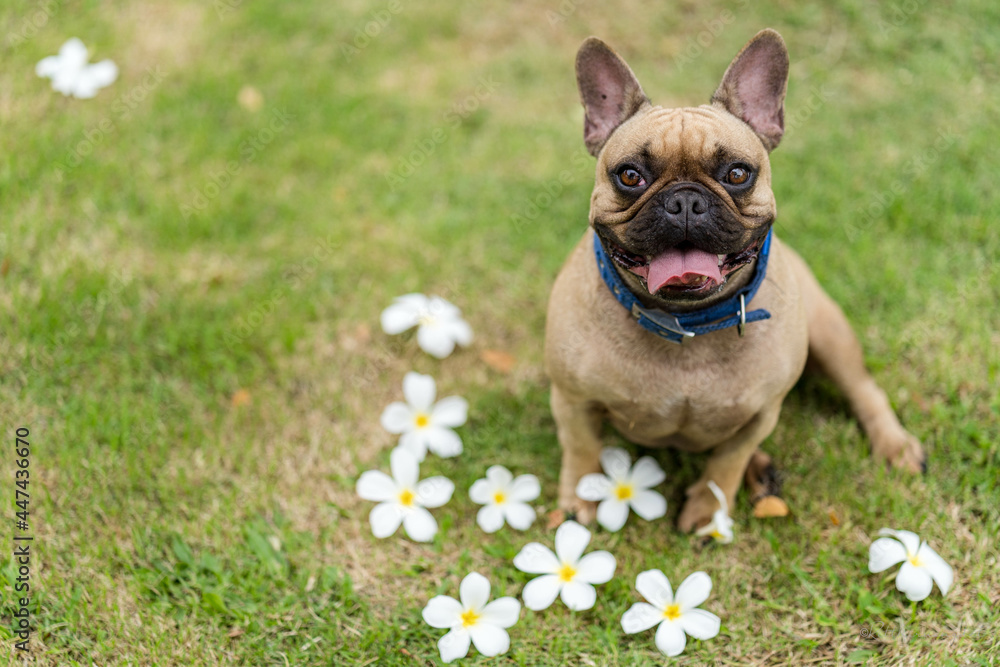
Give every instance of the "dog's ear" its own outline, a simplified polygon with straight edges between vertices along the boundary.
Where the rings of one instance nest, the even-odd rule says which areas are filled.
[[[614,130],[648,101],[637,79],[625,61],[601,40],[591,36],[581,45],[576,58],[576,75],[582,103],[585,109],[584,140],[589,153],[596,156]]]
[[[718,104],[748,124],[760,138],[768,152],[773,150],[781,140],[784,130],[784,110],[783,105],[786,92],[789,67],[788,53],[782,38],[777,32],[771,29],[764,29],[748,42],[729,66],[711,100],[713,104]]]

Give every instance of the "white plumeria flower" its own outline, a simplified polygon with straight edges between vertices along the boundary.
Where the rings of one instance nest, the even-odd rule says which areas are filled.
[[[592,608],[596,601],[596,590],[593,584],[603,584],[611,579],[616,568],[615,558],[608,551],[597,551],[582,555],[590,540],[591,534],[585,527],[573,521],[567,521],[560,525],[555,534],[555,554],[548,547],[536,542],[528,543],[513,560],[514,566],[522,572],[544,575],[533,579],[526,584],[522,592],[522,597],[527,608],[536,611],[548,608],[558,595],[570,610],[579,611]]]
[[[488,579],[474,571],[464,578],[460,586],[460,602],[449,596],[438,595],[430,600],[422,612],[423,620],[434,628],[451,629],[437,642],[441,658],[446,664],[467,655],[471,642],[483,656],[491,657],[508,652],[510,642],[506,629],[517,623],[520,612],[520,604],[514,597],[505,597],[489,602],[491,588]]]
[[[118,68],[112,60],[104,60],[93,65],[88,65],[88,51],[82,41],[74,37],[63,44],[58,55],[46,57],[36,64],[36,74],[41,77],[51,78],[53,89],[66,95],[71,95],[81,99],[93,98],[99,89],[107,86],[114,82],[118,75]]]
[[[385,333],[392,335],[404,332],[414,326],[418,326],[417,341],[420,348],[438,358],[446,358],[453,351],[456,343],[464,347],[471,344],[473,336],[471,328],[462,318],[460,309],[444,299],[435,296],[429,297],[418,292],[397,297],[394,302],[381,313],[381,325]]]
[[[708,597],[712,588],[711,578],[704,572],[695,572],[682,581],[675,596],[668,579],[658,568],[640,573],[636,580],[636,589],[648,602],[636,602],[622,617],[621,626],[628,635],[641,632],[659,624],[655,637],[656,646],[664,654],[671,657],[679,655],[683,652],[686,644],[685,634],[700,640],[706,640],[715,637],[720,631],[721,621],[717,615],[698,608]]]
[[[390,465],[392,477],[380,471],[366,471],[359,477],[356,488],[359,495],[364,499],[379,502],[370,513],[369,520],[374,535],[378,538],[385,538],[395,533],[401,523],[410,539],[420,542],[429,542],[437,532],[437,522],[426,508],[437,508],[448,502],[454,490],[454,484],[447,478],[440,476],[418,481],[419,463],[409,451],[397,447],[391,452]]]
[[[696,536],[711,536],[717,541],[726,544],[731,543],[734,538],[732,527],[734,523],[728,514],[728,504],[725,495],[714,481],[710,480],[707,483],[709,488],[720,504],[720,509],[713,513],[712,521],[696,531]]]
[[[402,434],[398,445],[411,452],[419,463],[423,461],[428,449],[440,457],[455,457],[463,451],[461,438],[451,428],[463,425],[467,419],[468,402],[459,396],[446,397],[435,404],[436,384],[433,377],[410,371],[404,376],[403,391],[406,402],[394,402],[385,408],[380,419],[382,426],[392,434]]]
[[[869,553],[869,570],[873,573],[879,573],[898,563],[903,563],[895,579],[897,589],[906,594],[907,598],[912,601],[919,601],[927,598],[933,588],[933,583],[937,584],[943,595],[946,595],[953,582],[953,569],[925,541],[921,542],[919,536],[909,531],[900,531],[884,528],[879,531],[880,538],[872,542]]]
[[[594,473],[583,476],[577,485],[576,493],[579,498],[589,501],[600,501],[597,510],[597,522],[609,531],[619,531],[625,523],[630,509],[647,521],[665,516],[667,504],[664,496],[650,488],[665,480],[665,474],[656,461],[648,456],[641,457],[633,467],[628,453],[620,447],[603,448],[599,458],[606,474]]]
[[[469,495],[473,502],[484,505],[477,513],[477,523],[481,529],[488,533],[495,533],[506,523],[518,530],[526,530],[536,518],[535,510],[526,502],[536,499],[540,493],[540,485],[536,476],[529,474],[519,476],[515,479],[507,468],[501,465],[494,465],[487,469],[486,478],[477,480],[470,488]]]

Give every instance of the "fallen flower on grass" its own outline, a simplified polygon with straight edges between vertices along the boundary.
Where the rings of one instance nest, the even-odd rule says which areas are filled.
[[[713,513],[711,522],[696,531],[696,536],[711,536],[717,541],[726,544],[732,543],[734,537],[732,527],[734,523],[728,514],[728,504],[725,495],[714,481],[710,480],[707,483],[709,488],[720,504],[720,509]]]
[[[933,583],[937,584],[943,595],[946,595],[953,581],[953,570],[925,541],[921,542],[919,536],[910,531],[900,531],[884,528],[877,533],[882,536],[871,543],[869,553],[869,570],[873,573],[879,573],[898,563],[903,563],[897,574],[895,581],[897,589],[905,593],[910,601],[919,601],[925,599],[933,589]]]
[[[668,579],[658,568],[640,573],[636,580],[636,589],[649,602],[637,602],[622,616],[621,623],[624,632],[631,634],[641,632],[659,624],[655,636],[655,643],[658,649],[667,656],[673,657],[682,654],[686,645],[686,635],[702,640],[712,639],[720,632],[721,621],[717,615],[698,608],[708,597],[712,588],[711,578],[704,572],[695,572],[682,581],[675,596]]]
[[[514,597],[503,597],[488,603],[491,590],[489,581],[479,573],[473,572],[464,578],[460,586],[460,601],[448,596],[439,595],[429,600],[422,612],[423,620],[434,628],[451,629],[437,642],[441,658],[446,664],[467,655],[471,642],[483,656],[492,657],[507,652],[510,644],[509,636],[506,630],[517,622],[520,612],[520,604]]]
[[[604,473],[592,473],[583,476],[578,483],[576,493],[579,498],[588,501],[600,501],[597,510],[597,522],[609,531],[619,531],[626,522],[630,509],[647,521],[663,517],[667,506],[665,497],[650,488],[665,480],[665,474],[656,461],[648,456],[641,457],[632,467],[628,453],[621,448],[611,447],[602,449],[600,458]]]
[[[423,462],[428,449],[440,457],[454,457],[463,451],[462,439],[451,429],[466,424],[468,405],[466,400],[457,396],[446,397],[435,404],[436,384],[433,377],[410,371],[404,376],[403,391],[406,402],[394,402],[385,408],[380,419],[382,426],[392,434],[402,434],[398,445],[413,454],[418,462]]]
[[[475,503],[485,505],[478,511],[476,521],[480,528],[488,533],[495,533],[506,523],[518,530],[526,530],[535,520],[536,514],[533,508],[526,503],[536,499],[540,493],[540,486],[536,475],[526,474],[514,478],[508,469],[500,465],[494,465],[487,469],[485,479],[480,479],[473,483],[469,492],[470,497]]]
[[[93,98],[99,89],[107,86],[114,82],[118,75],[118,69],[115,63],[109,59],[93,64],[88,64],[88,50],[81,40],[74,37],[65,42],[60,48],[58,55],[46,57],[37,63],[35,70],[38,76],[52,79],[52,88],[56,91],[82,99]]]
[[[392,451],[390,461],[391,477],[380,471],[366,471],[359,477],[356,488],[359,496],[367,500],[378,502],[369,515],[370,524],[374,535],[378,538],[384,538],[394,534],[402,523],[408,536],[417,542],[429,542],[437,532],[437,522],[426,508],[436,508],[448,503],[454,490],[454,484],[442,475],[418,481],[419,463],[409,451],[397,447]]]
[[[527,608],[536,611],[549,607],[558,595],[573,612],[593,608],[596,601],[596,590],[593,584],[603,584],[611,579],[616,568],[615,558],[608,551],[596,551],[583,556],[592,534],[583,526],[573,521],[567,521],[557,528],[555,539],[555,553],[547,547],[537,542],[528,543],[514,558],[513,565],[522,572],[544,575],[533,579],[526,584],[522,592],[522,598]]]
[[[417,341],[420,348],[435,357],[442,358],[449,356],[454,349],[456,343],[464,347],[471,344],[473,336],[471,328],[461,317],[461,311],[448,301],[436,296],[429,297],[418,292],[397,297],[394,302],[381,313],[381,325],[385,333],[392,335],[401,333],[417,325]]]

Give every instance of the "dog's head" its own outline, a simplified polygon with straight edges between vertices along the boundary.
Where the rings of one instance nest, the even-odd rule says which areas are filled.
[[[628,65],[600,39],[590,38],[580,47],[576,62],[577,79],[585,112],[584,140],[589,151],[598,158],[597,177],[591,200],[590,222],[629,283],[649,293],[650,298],[673,305],[696,304],[722,292],[736,274],[755,259],[776,215],[768,155],[784,134],[783,108],[789,64],[784,42],[774,30],[762,30],[733,59],[709,105],[686,108],[663,108],[650,103]]]

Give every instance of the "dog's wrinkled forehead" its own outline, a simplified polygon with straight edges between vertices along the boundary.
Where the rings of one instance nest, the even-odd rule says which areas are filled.
[[[645,167],[659,180],[688,180],[693,181],[714,180],[718,169],[732,163],[743,162],[754,168],[762,177],[767,170],[768,153],[755,133],[744,123],[718,108],[706,105],[701,107],[669,108],[650,106],[631,117],[615,130],[599,155],[599,167],[606,171],[625,164]]]

